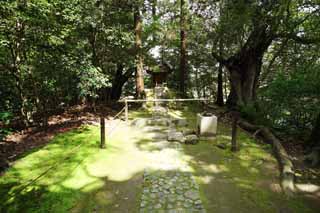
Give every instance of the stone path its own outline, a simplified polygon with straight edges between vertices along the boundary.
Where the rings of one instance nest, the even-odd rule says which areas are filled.
[[[168,129],[162,126],[160,132],[158,126],[150,127],[149,125],[144,128],[146,132],[153,134],[153,141],[152,145],[158,150],[150,153],[150,159],[149,157],[151,167],[145,170],[144,175],[143,191],[142,193],[140,205],[140,212],[143,213],[161,212],[166,213],[194,212],[205,213],[206,211],[202,204],[199,193],[199,187],[191,173],[191,169],[187,163],[182,158],[183,154],[183,150],[180,143],[176,142],[170,142],[166,140]],[[171,126],[170,124],[166,126]]]

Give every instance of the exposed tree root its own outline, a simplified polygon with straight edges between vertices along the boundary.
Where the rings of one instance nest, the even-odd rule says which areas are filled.
[[[278,138],[277,139],[274,135],[268,128],[251,124],[246,121],[242,120],[238,122],[239,126],[247,131],[254,132],[254,136],[256,135],[260,135],[264,141],[265,142],[271,144],[272,144],[274,153],[275,153],[277,159],[280,166],[281,172],[281,185],[283,190],[286,194],[290,195],[295,191],[294,180],[295,178],[293,165],[289,157],[289,156],[284,148]]]

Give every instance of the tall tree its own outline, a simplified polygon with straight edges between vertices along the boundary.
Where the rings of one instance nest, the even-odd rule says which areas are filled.
[[[217,88],[217,98],[216,103],[218,106],[222,106],[224,105],[224,101],[223,86],[223,65],[220,61],[219,63],[218,71]],[[220,38],[219,43],[219,47],[220,55],[222,55],[222,49],[223,47],[222,42],[222,38]]]
[[[186,30],[187,24],[186,19],[187,21],[186,14],[187,5],[185,0],[180,0],[180,60],[179,79],[179,84],[180,92],[182,96],[186,96],[186,87],[187,67],[187,34]]]
[[[144,85],[143,66],[142,46],[142,20],[140,12],[140,8],[139,3],[136,3],[134,7],[134,21],[135,37],[136,57],[136,74],[135,72],[136,80],[136,94],[137,98],[143,98],[144,94]]]
[[[278,39],[289,38],[299,42],[309,43],[311,39],[307,39],[300,37],[298,29],[315,12],[313,12],[301,19],[297,14],[298,20],[291,15],[291,7],[299,11],[300,6],[299,3],[291,1],[275,2],[272,3],[268,1],[259,1],[259,4],[246,2],[240,2],[234,5],[231,1],[227,6],[232,8],[232,7],[240,13],[239,10],[245,10],[243,19],[248,21],[245,23],[241,23],[243,29],[249,29],[246,36],[243,37],[244,42],[240,42],[240,48],[228,57],[223,57],[219,54],[213,53],[214,57],[227,68],[230,74],[231,87],[231,91],[228,97],[227,104],[230,106],[246,106],[255,102],[257,95],[257,89],[259,85],[259,79],[264,55],[274,40]]]

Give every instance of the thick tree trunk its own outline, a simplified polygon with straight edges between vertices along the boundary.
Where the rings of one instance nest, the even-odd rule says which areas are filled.
[[[261,70],[262,58],[256,58],[249,54],[248,57],[242,58],[243,63],[238,64],[230,66],[227,67],[230,73],[231,89],[227,102],[228,106],[245,106],[256,101],[256,92],[258,85],[258,81]]]
[[[214,57],[227,68],[230,73],[231,90],[226,104],[230,107],[239,107],[246,106],[250,104],[255,102],[256,98],[256,92],[260,75],[262,63],[262,59],[265,52],[267,50],[273,39],[273,34],[268,31],[268,26],[262,23],[261,23],[256,26],[249,36],[245,44],[236,54],[232,56],[227,59],[223,59],[220,55],[213,53]]]
[[[142,19],[141,19],[139,6],[136,5],[134,11],[134,17],[135,35],[136,55],[136,94],[137,98],[143,98],[144,90],[144,85],[143,66],[142,47]]]
[[[187,49],[186,51],[187,46],[186,41],[187,43],[186,36],[186,10],[186,4],[185,0],[181,0],[180,7],[180,61],[179,80],[179,87],[182,97],[185,97],[186,95],[186,86],[187,68]]]
[[[118,65],[116,73],[114,78],[112,82],[112,87],[110,93],[110,99],[115,101],[120,99],[122,92],[123,87],[124,85],[129,79],[133,74],[133,69],[129,70],[127,70],[124,74],[123,72],[124,68],[122,65]]]

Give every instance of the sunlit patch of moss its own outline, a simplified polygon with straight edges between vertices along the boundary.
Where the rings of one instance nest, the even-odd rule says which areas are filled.
[[[122,130],[126,132],[125,136],[122,131],[117,131],[110,137],[107,136],[106,149],[99,149],[100,131],[99,127],[87,126],[76,130],[56,136],[51,143],[42,149],[34,150],[16,162],[0,180],[0,189],[1,195],[6,195],[0,197],[0,212],[15,212],[24,209],[24,212],[66,212],[77,203],[78,200],[88,196],[92,192],[103,189],[110,182],[124,182],[129,180],[137,174],[142,172],[145,167],[146,161],[146,156],[137,146],[138,141],[133,138],[142,138],[139,132],[133,131],[128,127],[122,126]],[[25,188],[23,187],[30,182],[30,186]],[[34,179],[34,183],[29,181]]]
[[[189,163],[194,168],[196,179],[200,185],[200,194],[208,212],[229,211],[224,209],[227,208],[233,210],[237,209],[238,212],[276,212],[284,207],[290,211],[297,212],[306,212],[313,211],[300,199],[288,200],[284,194],[275,192],[271,190],[271,185],[274,181],[278,181],[279,173],[277,169],[277,163],[275,158],[272,154],[271,146],[267,144],[261,144],[253,139],[246,133],[240,129],[237,138],[238,143],[240,146],[240,151],[234,153],[230,151],[231,145],[231,129],[228,125],[218,122],[218,135],[214,140],[202,141],[198,144],[194,146],[184,146],[185,153],[190,156]],[[222,143],[227,144],[226,149],[220,149],[215,145]],[[265,164],[272,165],[275,169],[272,171],[266,170]],[[231,198],[234,197],[241,200],[238,201]],[[264,181],[266,184],[259,184]],[[224,193],[219,196],[217,193]]]

